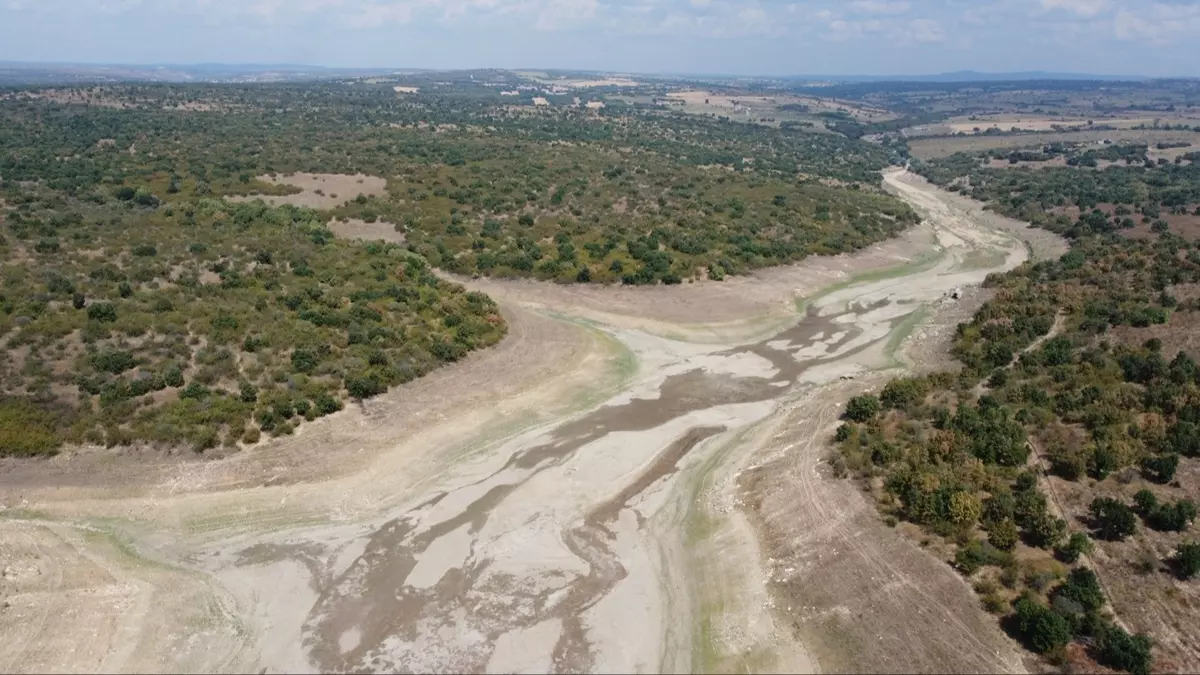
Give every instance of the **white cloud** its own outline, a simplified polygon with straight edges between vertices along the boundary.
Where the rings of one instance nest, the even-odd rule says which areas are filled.
[[[886,26],[882,21],[876,20],[855,21],[851,20],[835,19],[829,23],[829,31],[826,35],[826,39],[836,42],[842,42],[860,38],[866,35],[882,32]]]
[[[855,0],[849,4],[853,11],[857,13],[879,15],[895,15],[907,12],[911,5],[905,0]]]
[[[921,43],[937,43],[945,41],[945,33],[941,25],[937,20],[927,19],[916,19],[908,22],[908,27],[909,31],[906,41]]]
[[[1135,13],[1123,8],[1118,11],[1113,19],[1114,34],[1121,40],[1138,41],[1146,41],[1160,45],[1169,43],[1181,36],[1194,34],[1200,30],[1200,4],[1178,5],[1155,2]]]
[[[749,33],[761,33],[768,32],[771,27],[770,21],[765,11],[758,7],[748,7],[738,11],[737,18],[742,30]]]
[[[397,3],[389,4],[373,3],[353,9],[342,15],[341,20],[346,27],[359,29],[374,28],[386,24],[402,24],[410,22],[413,17],[413,5],[406,3]]]
[[[1079,16],[1087,18],[1094,17],[1110,8],[1112,4],[1111,0],[1041,0],[1041,4],[1044,9],[1049,10],[1059,9],[1071,12]]]
[[[574,26],[594,18],[599,4],[598,0],[547,0],[541,3],[535,26],[538,30],[549,31],[557,30]]]

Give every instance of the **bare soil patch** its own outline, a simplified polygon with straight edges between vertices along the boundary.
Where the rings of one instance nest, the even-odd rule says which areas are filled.
[[[1200,587],[1193,581],[1181,581],[1168,566],[1177,542],[1194,540],[1194,535],[1188,531],[1182,534],[1158,532],[1141,523],[1133,537],[1121,542],[1096,540],[1096,550],[1090,557],[1109,597],[1115,615],[1128,631],[1150,634],[1155,639],[1154,672],[1197,672],[1200,668],[1200,643],[1197,639],[1196,611],[1200,606]],[[1111,497],[1130,503],[1137,490],[1150,489],[1161,500],[1175,500],[1200,494],[1200,460],[1183,458],[1172,486],[1159,486],[1144,480],[1133,470],[1099,483],[1095,481],[1075,482],[1048,475],[1046,479],[1072,529],[1088,530],[1091,526],[1087,507],[1095,497]]]
[[[1155,220],[1162,220],[1167,222],[1169,231],[1186,239],[1194,239],[1200,236],[1200,215],[1196,215],[1197,205],[1188,205],[1185,213],[1175,214],[1164,211]],[[1119,230],[1119,234],[1131,239],[1144,239],[1158,236],[1152,229],[1152,221],[1147,223],[1141,213],[1133,213],[1128,216],[1134,220],[1135,225],[1131,228]],[[1074,220],[1078,218],[1081,213],[1079,207],[1072,206],[1068,207],[1055,207],[1050,213],[1065,215]],[[1115,204],[1101,203],[1094,207],[1112,218],[1116,208]]]
[[[354,199],[361,194],[370,197],[383,195],[386,191],[386,179],[360,174],[355,175],[298,173],[287,176],[279,175],[274,176],[266,175],[257,177],[260,181],[275,185],[288,185],[300,188],[301,192],[289,195],[242,195],[225,197],[231,201],[239,202],[260,199],[273,206],[286,204],[323,210],[332,209]]]
[[[1120,129],[1112,131],[1100,130],[1069,132],[1026,133],[1007,135],[976,135],[911,137],[908,142],[913,156],[922,159],[929,159],[946,156],[959,152],[977,152],[983,150],[1024,148],[1056,142],[1084,142],[1097,143],[1106,139],[1116,142],[1134,142],[1147,143],[1152,149],[1157,142],[1187,142],[1200,145],[1200,132],[1177,130],[1151,129]]]
[[[844,113],[859,121],[880,122],[895,119],[895,115],[886,110],[851,101],[829,98],[790,95],[764,96],[717,93],[703,90],[669,92],[666,96],[666,101],[679,105],[686,112],[697,114],[710,114],[728,115],[732,113],[746,113],[756,117],[766,116],[791,118],[797,116],[824,113]],[[796,105],[796,110],[784,109],[785,105]]]
[[[1113,327],[1109,332],[1113,341],[1137,347],[1141,346],[1148,340],[1155,338],[1161,341],[1163,354],[1169,361],[1180,349],[1193,357],[1200,357],[1200,312],[1192,311],[1179,311],[1172,313],[1167,324],[1157,324],[1144,327],[1134,327],[1125,325]]]
[[[1156,118],[1139,117],[1133,118],[1085,118],[1007,114],[997,115],[977,116],[973,119],[957,117],[944,121],[941,126],[948,127],[952,133],[981,133],[990,129],[1005,131],[1019,130],[1028,131],[1087,130],[1088,126],[1101,125],[1120,130],[1143,125],[1154,125]],[[1184,119],[1175,121],[1188,123],[1192,120]]]
[[[0,569],[0,632],[7,638],[0,643],[0,668],[7,672],[177,672],[206,669],[199,663],[222,664],[234,671],[244,667],[226,661],[241,641],[206,580],[138,557],[102,531],[56,524],[0,519]]]
[[[791,628],[826,672],[1024,672],[1022,651],[980,607],[967,583],[943,562],[883,525],[874,507],[850,481],[836,479],[823,461],[843,406],[851,395],[883,386],[885,379],[834,384],[813,392],[792,410],[775,445],[781,454],[743,473],[740,484],[745,504],[758,523],[765,553],[773,563],[772,590],[776,612],[791,617]]]
[[[404,233],[396,230],[396,226],[390,222],[378,221],[370,223],[360,219],[333,219],[328,225],[329,229],[337,236],[346,239],[352,239],[370,241],[380,240],[392,243],[402,244],[405,240]]]

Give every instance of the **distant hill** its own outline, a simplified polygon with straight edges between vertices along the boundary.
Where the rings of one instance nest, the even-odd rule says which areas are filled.
[[[937,83],[960,82],[1044,81],[1049,80],[1094,81],[1145,81],[1153,78],[1134,75],[1111,75],[1042,71],[998,72],[984,72],[965,70],[945,73],[921,75],[852,75],[797,76],[786,79],[797,80],[838,82],[930,82]]]
[[[332,68],[317,66],[286,64],[212,64],[156,65],[47,63],[35,63],[0,61],[0,85],[41,85],[143,81],[176,83],[197,82],[281,82],[384,75],[400,72],[415,72],[410,70],[370,68]]]
[[[388,75],[404,73],[435,72],[427,69],[395,68],[341,68],[296,64],[105,64],[39,63],[0,61],[0,86],[148,81],[153,82],[289,82]],[[1141,76],[1125,76],[1039,71],[1003,72],[984,72],[966,70],[938,74],[916,75],[799,75],[783,77],[686,74],[636,74],[631,77],[648,80],[730,82],[777,82],[812,84],[850,84],[880,82],[918,82],[943,83],[1054,80],[1065,81],[1145,81],[1153,78]],[[559,76],[603,76],[607,71],[572,71],[546,69],[539,71]]]

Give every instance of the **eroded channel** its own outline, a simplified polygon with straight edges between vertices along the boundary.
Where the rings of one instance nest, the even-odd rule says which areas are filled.
[[[645,491],[668,478],[692,449],[729,426],[695,421],[696,413],[774,401],[785,395],[807,369],[853,354],[869,346],[852,320],[890,305],[887,298],[825,317],[813,310],[789,329],[760,342],[705,355],[703,363],[666,376],[653,394],[610,403],[558,426],[540,443],[514,450],[502,466],[484,478],[435,494],[369,532],[362,553],[337,574],[310,542],[302,547],[257,545],[241,552],[240,564],[257,564],[284,557],[300,561],[310,570],[317,597],[304,623],[303,646],[312,665],[321,671],[380,670],[403,672],[504,670],[513,664],[498,663],[536,643],[549,648],[542,659],[524,666],[566,672],[586,672],[597,667],[595,648],[588,634],[586,613],[628,574],[614,548],[615,524],[628,512],[639,526],[641,515],[629,506]],[[570,517],[555,513],[556,503],[527,498],[514,508],[510,497],[549,470],[612,439],[643,445],[631,449],[640,468],[614,496]],[[637,440],[640,433],[674,425],[681,427],[665,446]],[[721,368],[720,363],[758,360],[755,376],[738,375]],[[488,526],[497,510],[522,512],[518,521],[508,512],[502,522]],[[548,533],[532,521],[567,524]],[[507,646],[505,636],[541,633]],[[761,407],[750,416],[761,417],[770,407]]]

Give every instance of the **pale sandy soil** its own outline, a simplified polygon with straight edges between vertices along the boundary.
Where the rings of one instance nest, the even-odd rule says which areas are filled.
[[[336,237],[369,241],[381,240],[399,244],[405,241],[404,233],[396,230],[393,223],[381,221],[370,223],[360,219],[351,219],[341,220],[335,219],[330,221],[328,227]]]
[[[907,175],[888,174],[886,183],[928,216],[925,225],[855,256],[820,259],[734,281],[657,289],[602,289],[488,281],[471,284],[496,296],[513,331],[500,345],[345,412],[302,427],[299,433],[220,461],[194,462],[128,458],[88,449],[44,463],[0,463],[4,565],[4,595],[13,599],[0,624],[13,639],[0,641],[0,666],[9,670],[366,671],[812,671],[845,669],[1019,671],[1019,653],[951,570],[882,526],[851,482],[828,479],[816,469],[843,400],[905,367],[913,333],[932,339],[948,330],[949,289],[977,285],[987,273],[1019,264],[1029,253],[1011,234],[1029,232]],[[62,635],[86,635],[66,647]]]
[[[284,184],[301,188],[301,192],[289,195],[259,195],[229,196],[225,199],[237,202],[260,199],[273,206],[286,204],[317,209],[331,209],[346,203],[361,194],[369,197],[383,195],[386,190],[386,179],[365,175],[295,173],[291,175],[264,175],[256,178],[261,181],[277,185]]]

